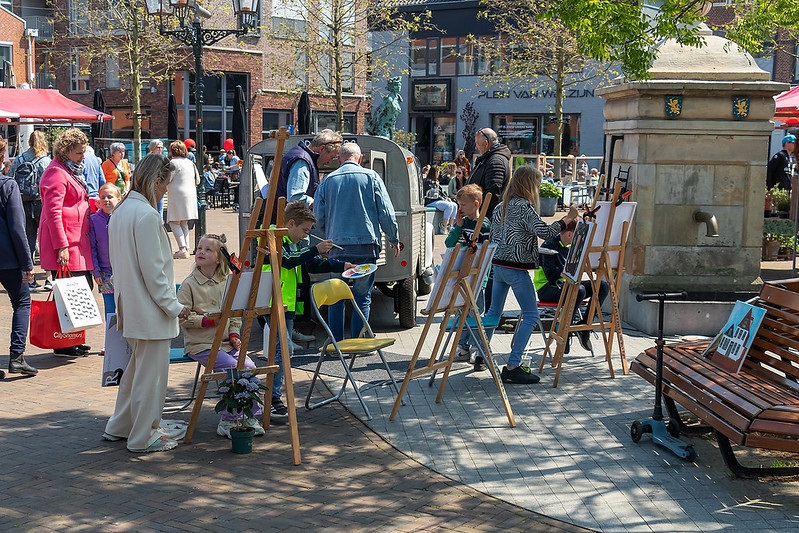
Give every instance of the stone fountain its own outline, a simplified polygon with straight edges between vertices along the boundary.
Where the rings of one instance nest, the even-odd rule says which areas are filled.
[[[657,307],[653,302],[635,302],[635,292],[686,290],[690,301],[671,303],[666,315],[665,334],[715,335],[723,325],[736,299],[743,299],[759,290],[765,174],[775,104],[772,97],[788,88],[786,84],[771,82],[769,74],[757,66],[751,56],[726,39],[714,35],[703,24],[700,30],[707,44],[703,48],[684,47],[670,40],[663,43],[646,81],[625,82],[597,91],[604,100],[605,137],[618,136],[610,172],[612,176],[629,168],[629,187],[638,206],[629,236],[621,296],[622,320],[651,335],[656,331]]]

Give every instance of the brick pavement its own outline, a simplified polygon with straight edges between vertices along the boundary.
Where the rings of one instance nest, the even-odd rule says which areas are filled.
[[[109,443],[99,439],[106,420],[112,411],[117,389],[100,387],[101,357],[61,358],[31,346],[25,357],[41,371],[35,378],[7,377],[0,387],[0,531],[150,531],[359,530],[423,531],[440,530],[578,531],[583,530],[492,497],[431,470],[392,447],[338,404],[314,411],[298,410],[303,463],[293,467],[286,426],[273,426],[265,437],[256,439],[252,456],[238,456],[229,452],[230,442],[216,435],[212,398],[205,403],[193,443],[169,452],[140,455],[129,454],[122,443]],[[195,366],[184,364],[170,367],[170,396],[187,392]],[[233,212],[209,211],[209,230],[226,232],[229,238],[236,236]],[[10,306],[4,294],[0,298],[0,343],[8,342]],[[303,398],[309,382],[307,372],[294,370],[297,398]],[[102,344],[102,329],[90,329],[88,339],[96,352]],[[183,280],[193,262],[176,260],[176,279]],[[0,355],[0,366],[7,367],[8,355]],[[188,420],[188,414],[181,413],[168,416]],[[258,338],[250,346],[258,350]]]
[[[115,390],[98,387],[100,358],[66,360],[43,354],[30,358],[43,372],[31,380],[15,379],[1,381],[0,444],[4,448],[0,479],[0,530],[85,529],[219,530],[326,528],[413,530],[451,529],[572,530],[579,526],[605,531],[795,530],[799,509],[796,481],[744,481],[730,478],[711,439],[691,438],[700,455],[696,464],[683,463],[644,440],[638,446],[629,442],[629,422],[651,415],[652,388],[634,375],[609,379],[601,357],[591,358],[577,347],[566,362],[559,389],[550,388],[551,370],[545,372],[541,386],[508,389],[519,427],[509,429],[488,373],[476,374],[462,364],[454,369],[441,405],[423,379],[411,383],[409,400],[394,423],[387,421],[393,398],[384,387],[365,392],[375,418],[367,428],[355,418],[363,415],[352,393],[344,397],[350,415],[338,403],[312,412],[298,409],[304,465],[291,467],[287,432],[282,426],[271,429],[267,439],[257,440],[253,456],[233,456],[226,441],[214,435],[215,414],[205,405],[195,442],[168,453],[137,457],[125,451],[122,445],[100,441],[98,435],[113,406]],[[209,213],[209,229],[235,235],[235,215],[217,210]],[[407,360],[418,338],[419,327],[399,334],[394,356]],[[395,332],[389,301],[376,293],[378,329]],[[652,339],[625,329],[628,358],[652,344]],[[190,382],[193,365],[176,365],[171,372],[172,387]],[[763,264],[770,278],[782,277],[790,262]],[[295,368],[298,401],[304,398],[308,375]],[[191,268],[191,261],[176,261],[176,279],[182,280]],[[507,349],[509,335],[497,335],[492,345],[498,354]],[[90,343],[99,347],[103,332],[91,329]],[[0,324],[0,339],[7,338],[8,320]],[[339,384],[332,374],[324,377],[331,389]],[[9,304],[0,298],[5,317]],[[61,486],[69,497],[59,499]],[[535,511],[564,521],[549,520]],[[257,337],[249,348],[259,349]]]

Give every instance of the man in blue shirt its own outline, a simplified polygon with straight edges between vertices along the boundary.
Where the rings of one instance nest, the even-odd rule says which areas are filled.
[[[101,169],[101,161],[96,155],[91,145],[87,145],[84,155],[84,169],[83,174],[87,185],[89,198],[98,198],[99,191],[99,187],[105,183],[105,178]]]
[[[396,258],[401,249],[394,209],[382,179],[372,170],[361,167],[359,163],[362,155],[360,148],[356,143],[346,143],[341,145],[338,155],[340,167],[331,173],[319,184],[314,197],[314,214],[317,219],[316,228],[344,250],[334,247],[328,254],[329,259],[337,259],[356,264],[375,263],[382,249],[381,230],[385,233]],[[374,273],[353,280],[352,289],[355,302],[368,320],[370,314],[371,294],[374,283]],[[344,304],[341,302],[330,307],[328,313],[329,324],[336,340],[342,340],[344,329]],[[353,312],[351,320],[351,337],[358,337],[363,325],[357,313]]]

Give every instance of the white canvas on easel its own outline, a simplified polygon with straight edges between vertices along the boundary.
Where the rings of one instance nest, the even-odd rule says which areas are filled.
[[[454,248],[447,249],[442,256],[442,261],[441,266],[437,272],[433,290],[429,296],[425,308],[425,312],[430,312],[438,294],[442,291],[442,299],[438,304],[440,308],[452,306],[457,307],[461,307],[465,303],[465,299],[460,291],[455,290],[458,281],[455,277],[451,277],[444,282],[447,269],[444,267],[454,260],[452,270],[459,271],[462,265],[468,249],[467,247],[461,247],[457,256],[453,258]],[[483,280],[487,274],[491,264],[492,259],[497,247],[497,243],[490,243],[486,253],[487,257],[481,265],[479,270],[478,279]],[[474,286],[474,277],[472,275],[468,277],[468,282],[470,286]],[[480,287],[482,282],[475,286]],[[484,244],[479,244],[478,248]]]
[[[253,279],[253,271],[246,271],[241,273],[238,286],[236,291],[231,309],[233,311],[246,309]],[[272,296],[271,271],[266,271],[261,274],[261,281],[256,299],[255,308],[261,308],[270,307]],[[226,300],[233,275],[229,274],[227,278],[224,294],[222,301]]]
[[[610,238],[605,243],[605,236],[611,211],[612,202],[602,201],[597,203],[598,209],[595,222],[596,226],[591,244],[591,249],[602,248],[605,246],[617,246],[621,244],[624,222],[631,223],[637,206],[637,202],[624,202],[615,207],[615,212],[611,230]],[[589,258],[590,264],[593,269],[598,268],[601,252],[589,252]],[[610,265],[611,268],[618,268],[619,251],[609,251]]]

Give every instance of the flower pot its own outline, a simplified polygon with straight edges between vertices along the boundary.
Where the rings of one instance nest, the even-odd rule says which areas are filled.
[[[777,259],[780,247],[780,242],[777,240],[764,240],[763,245],[764,249],[763,255],[765,260],[775,260]]]
[[[230,432],[232,445],[232,451],[235,453],[244,454],[248,454],[252,452],[252,444],[255,431],[253,428],[248,427],[243,429],[232,428]]]
[[[544,217],[552,216],[555,214],[557,207],[557,198],[540,197],[540,203],[541,211],[540,216],[546,216]]]

